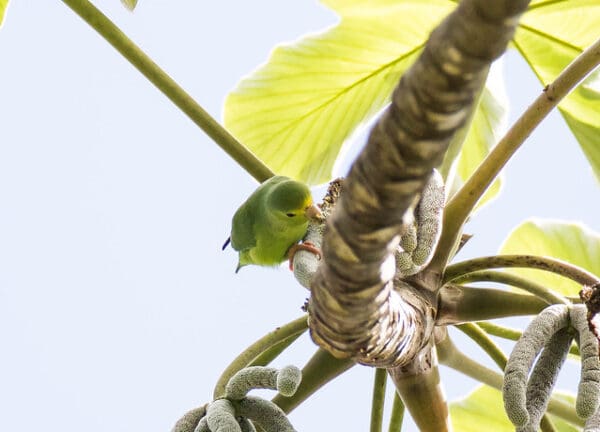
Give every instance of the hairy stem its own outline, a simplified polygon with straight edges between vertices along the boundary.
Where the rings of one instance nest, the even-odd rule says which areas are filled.
[[[383,416],[387,378],[387,369],[376,368],[374,378],[370,425],[370,432],[382,432]]]
[[[453,282],[460,284],[472,282],[476,282],[487,281],[501,283],[522,289],[544,300],[549,304],[555,304],[559,303],[566,304],[571,304],[568,299],[556,292],[528,279],[511,273],[487,270],[466,274],[454,279]]]
[[[303,316],[285,325],[278,328],[262,337],[251,345],[233,360],[231,364],[226,368],[218,380],[213,393],[214,400],[224,396],[226,386],[230,378],[242,369],[249,365],[264,352],[284,341],[289,338],[302,333],[307,330],[307,317]]]
[[[275,174],[264,164],[215,120],[163,70],[155,63],[136,45],[106,16],[90,2],[86,0],[64,0],[62,1],[74,11],[93,28],[181,110],[242,167],[257,180],[262,182]]]
[[[528,255],[497,255],[477,258],[460,262],[447,267],[444,276],[444,282],[452,281],[459,277],[481,270],[496,268],[532,268],[546,271],[561,275],[583,285],[592,286],[600,282],[596,276],[578,267],[563,261],[554,258]]]
[[[492,150],[478,168],[446,206],[444,214],[443,231],[437,248],[437,252],[430,264],[430,268],[435,271],[440,271],[444,269],[451,258],[450,254],[459,238],[463,225],[479,200],[507,162],[536,127],[561,100],[588,74],[600,63],[600,39],[584,51],[566,68],[560,74],[553,83],[548,85],[536,100],[527,109]]]

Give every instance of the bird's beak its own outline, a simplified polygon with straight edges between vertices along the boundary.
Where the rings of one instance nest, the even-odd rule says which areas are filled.
[[[321,210],[314,204],[306,208],[304,213],[306,217],[310,220],[317,222],[322,222],[324,219],[323,215],[321,211]]]

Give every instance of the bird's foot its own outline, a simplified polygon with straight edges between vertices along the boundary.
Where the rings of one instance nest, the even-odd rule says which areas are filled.
[[[322,257],[321,250],[315,246],[311,241],[307,241],[299,244],[294,244],[288,251],[289,268],[292,272],[294,268],[293,263],[293,259],[295,255],[298,251],[303,250],[316,254],[319,260]]]

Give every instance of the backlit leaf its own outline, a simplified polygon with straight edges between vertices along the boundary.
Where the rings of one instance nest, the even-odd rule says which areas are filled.
[[[5,15],[8,5],[8,0],[0,0],[0,26],[1,26],[4,20]]]
[[[504,411],[501,392],[488,386],[480,386],[462,400],[451,402],[450,407],[450,414],[454,430],[464,432],[479,432],[483,430],[498,432],[514,432],[515,428],[506,415]]]
[[[458,133],[455,139],[459,142],[453,141],[440,170],[446,179],[446,185],[450,197],[456,192],[473,173],[487,155],[491,149],[499,140],[506,131],[508,104],[500,68],[498,62],[491,70],[486,84],[479,99],[478,105],[465,137]],[[501,180],[499,176],[492,184],[478,203],[477,208],[482,206],[497,195],[501,186]]]
[[[529,64],[543,85],[550,84],[572,60],[600,37],[600,2],[593,0],[573,0],[565,2],[542,1],[532,7],[523,17],[514,39],[514,44]],[[596,70],[559,104],[559,109],[588,159],[597,178],[600,178],[600,72]]]
[[[225,104],[225,124],[241,141],[278,174],[285,174],[313,184],[327,181],[344,142],[358,126],[384,107],[400,76],[416,58],[433,27],[455,8],[456,2],[439,0],[413,1],[376,0],[371,2],[355,0],[324,0],[324,4],[336,11],[340,17],[340,22],[323,33],[308,36],[294,43],[276,48],[267,63],[241,82],[229,95]],[[596,0],[573,0],[566,2],[537,0],[523,17],[514,44],[530,64],[543,83],[550,82],[571,60],[600,35],[600,3]],[[597,143],[600,113],[597,79],[591,77],[561,104],[561,110],[598,175],[600,171],[600,147]],[[494,117],[496,112],[484,110],[476,114],[466,143],[460,155],[459,175],[453,187],[459,187],[498,138]],[[495,183],[480,204],[492,196],[499,186]],[[480,106],[485,107],[489,95],[483,93]]]
[[[450,403],[450,413],[454,430],[462,432],[478,432],[483,431],[506,432],[514,432],[515,428],[506,415],[504,411],[501,392],[488,386],[480,386],[463,399]],[[549,416],[558,432],[576,432],[581,430],[553,416]],[[571,396],[566,397],[559,394],[559,399],[574,404],[574,398]]]
[[[581,224],[546,220],[533,219],[525,222],[511,232],[501,248],[501,254],[530,254],[557,258],[581,267],[594,274],[600,275],[600,234]],[[510,269],[510,271],[532,279],[551,289],[558,291],[566,295],[577,295],[582,286],[561,276],[540,270]]]
[[[387,1],[366,2],[335,0],[327,0],[325,4],[335,9],[341,17],[341,23],[322,33],[309,36],[295,43],[275,48],[267,64],[242,81],[228,96],[225,105],[225,126],[278,174],[286,175],[314,184],[329,181],[331,170],[344,141],[356,127],[382,108],[389,100],[390,95],[400,76],[416,58],[433,27],[455,7],[455,2],[438,0],[397,2]]]

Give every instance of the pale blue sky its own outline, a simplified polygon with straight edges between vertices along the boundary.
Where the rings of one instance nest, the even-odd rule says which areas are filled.
[[[42,429],[49,431],[167,431],[184,411],[209,400],[215,381],[225,367],[244,347],[275,327],[296,318],[307,294],[285,269],[247,268],[235,275],[236,258],[232,251],[220,252],[234,210],[255,187],[256,183],[114,50],[60,1],[12,1],[0,36],[0,430]],[[143,0],[133,15],[116,0],[97,2],[100,7],[213,115],[220,119],[223,99],[238,79],[266,60],[269,50],[276,44],[335,23],[335,15],[314,1],[198,2]],[[478,214],[467,229],[475,235],[460,257],[494,254],[508,231],[529,216],[579,220],[600,231],[598,189],[584,158],[560,117],[555,114],[534,134],[509,165],[502,197]],[[291,419],[298,431],[367,430],[373,370],[357,366],[293,413]],[[542,88],[513,53],[505,64],[513,120]],[[315,348],[306,336],[276,363],[303,365]],[[473,382],[442,370],[448,396],[464,396]]]

